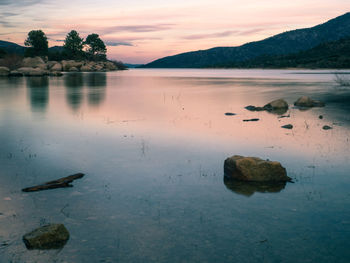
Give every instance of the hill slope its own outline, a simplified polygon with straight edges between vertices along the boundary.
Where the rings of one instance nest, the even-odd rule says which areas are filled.
[[[218,65],[218,67],[231,68],[229,67],[240,68],[327,68],[350,69],[350,36],[349,38],[343,39],[337,41],[324,43],[317,46],[311,49],[293,54],[281,56],[262,56],[251,60],[224,65]]]
[[[261,41],[253,42],[237,47],[218,47],[210,49],[185,53],[159,59],[143,66],[147,68],[193,68],[216,67],[220,65],[227,65],[234,64],[241,61],[246,61],[264,55],[284,55],[306,50],[310,49],[322,43],[339,40],[350,36],[350,12],[343,15],[311,28],[301,29],[291,31],[279,34]]]
[[[13,54],[23,55],[24,54],[27,47],[21,46],[15,43],[0,40],[0,49],[5,51],[6,53]],[[54,46],[49,48],[49,52],[55,53],[57,52],[61,52],[63,51],[63,47],[61,46]]]

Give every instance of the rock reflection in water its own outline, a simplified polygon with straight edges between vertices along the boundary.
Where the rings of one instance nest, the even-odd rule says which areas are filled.
[[[105,92],[107,80],[106,82],[106,73],[100,72],[102,73],[91,73],[86,76],[86,84],[89,89],[88,94],[88,101],[89,105],[93,106],[97,106],[101,104],[104,101],[106,92],[106,90]]]
[[[32,111],[38,111],[45,112],[47,108],[49,97],[49,81],[47,76],[43,76],[45,77],[29,77],[26,82],[29,93],[28,92],[31,106]]]
[[[246,182],[234,180],[230,179],[225,176],[224,177],[224,183],[227,188],[237,194],[243,195],[248,197],[252,196],[255,192],[266,193],[277,193],[284,189],[286,185],[286,182],[273,183],[269,182]]]
[[[66,98],[67,102],[72,109],[75,110],[79,109],[81,105],[83,97],[83,75],[80,73],[69,73],[71,74],[66,74],[64,77],[64,81],[66,89]]]

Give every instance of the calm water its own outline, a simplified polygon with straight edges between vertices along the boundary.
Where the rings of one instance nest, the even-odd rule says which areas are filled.
[[[0,262],[350,262],[350,173],[350,89],[337,88],[329,71],[225,70],[130,70],[124,72],[68,74],[62,77],[28,78],[0,78]],[[223,176],[223,161],[234,154],[253,156],[280,161],[295,182],[279,188],[264,188],[243,184],[225,184]],[[22,235],[39,226],[55,222],[64,223],[72,235],[63,250],[39,251],[28,251],[22,241]],[[326,102],[326,107],[302,111],[293,108],[289,109],[290,118],[282,118],[266,112],[249,112],[243,108],[248,105],[262,106],[273,99],[284,98],[291,104],[303,94]],[[86,173],[85,178],[73,182],[75,187],[23,194],[20,189],[78,172]],[[294,130],[286,130],[279,127],[290,123],[294,125]],[[260,118],[259,122],[242,122],[251,118]],[[333,130],[323,131],[323,125],[333,126]],[[225,116],[225,112],[234,112],[237,116]]]

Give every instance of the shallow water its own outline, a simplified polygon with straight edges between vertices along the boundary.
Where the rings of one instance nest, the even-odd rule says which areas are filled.
[[[62,77],[24,78],[0,78],[0,262],[349,262],[350,228],[350,149],[350,89],[336,87],[332,71],[224,70],[135,70],[123,72],[68,74]],[[223,163],[226,158],[235,154],[260,157],[281,162],[294,182],[281,187],[257,187],[224,182]],[[55,222],[64,223],[72,236],[62,250],[40,251],[26,249],[22,240],[23,235],[41,225]],[[74,182],[74,187],[24,194],[21,189],[78,172],[86,173],[85,177]],[[289,118],[265,112],[249,112],[243,108],[248,105],[261,106],[277,98],[284,98],[290,103]],[[303,94],[326,102],[326,107],[301,111],[292,107],[293,102]],[[281,125],[294,124],[293,130],[282,129]],[[259,118],[259,122],[242,122],[252,118]],[[332,130],[322,130],[323,125],[333,126]],[[225,116],[226,112],[236,113],[236,116]]]

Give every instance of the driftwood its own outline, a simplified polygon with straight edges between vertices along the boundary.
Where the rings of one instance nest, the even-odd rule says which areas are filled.
[[[59,188],[72,187],[74,186],[69,183],[72,183],[74,180],[82,178],[85,175],[81,173],[77,173],[77,174],[72,175],[58,179],[59,180],[50,181],[40,185],[35,186],[22,189],[23,192],[31,192],[45,190]]]

